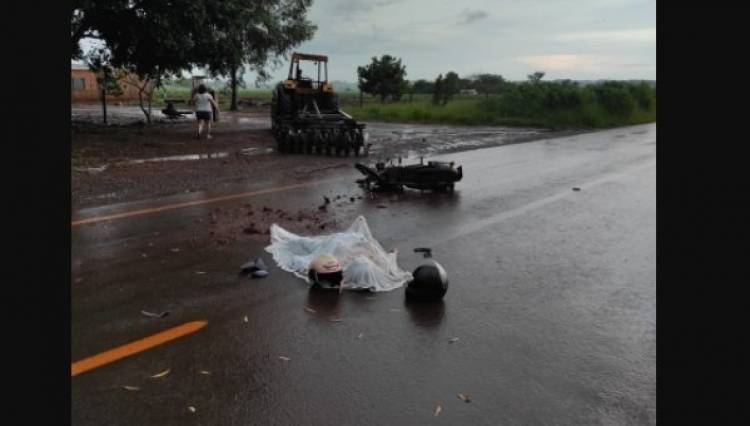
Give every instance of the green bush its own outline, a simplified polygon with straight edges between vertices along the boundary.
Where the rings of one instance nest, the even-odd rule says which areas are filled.
[[[564,82],[559,84],[549,83],[544,84],[545,90],[543,103],[546,110],[566,110],[579,108],[583,103],[583,95],[581,90],[576,84],[569,82]]]
[[[655,97],[655,91],[647,83],[643,82],[637,85],[630,85],[628,88],[632,96],[635,100],[639,107],[644,110],[649,110],[653,104],[653,100]]]
[[[596,95],[597,102],[608,112],[612,114],[627,117],[632,115],[636,108],[636,103],[627,87],[624,84],[616,82],[606,82],[598,86],[595,86],[594,91]]]

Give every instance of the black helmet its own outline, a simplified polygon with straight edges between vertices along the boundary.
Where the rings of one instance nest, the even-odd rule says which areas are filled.
[[[413,279],[406,285],[406,296],[407,300],[420,301],[436,301],[442,299],[446,293],[448,288],[448,280],[446,271],[440,264],[433,260],[429,260],[428,262],[416,268],[413,273]]]

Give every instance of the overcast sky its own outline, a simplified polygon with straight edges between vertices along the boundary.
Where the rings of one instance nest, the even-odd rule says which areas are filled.
[[[654,0],[471,0],[461,2],[448,0],[315,0],[308,17],[319,26],[313,39],[300,46],[297,51],[329,54],[329,77],[333,80],[356,81],[356,66],[368,63],[372,56],[388,54],[401,58],[406,67],[408,79],[434,79],[438,74],[453,70],[462,76],[476,73],[498,73],[509,79],[525,79],[526,75],[538,70],[547,72],[547,78],[594,79],[656,79],[656,13]],[[282,78],[286,70],[280,69],[274,76]]]
[[[655,0],[468,0],[460,2],[447,0],[315,0],[308,16],[319,27],[313,39],[294,49],[299,52],[327,54],[329,58],[329,80],[356,81],[356,67],[369,63],[371,57],[389,54],[401,58],[406,67],[408,80],[435,79],[438,74],[454,70],[462,77],[477,73],[497,73],[511,80],[521,80],[534,71],[545,71],[547,79],[567,78],[576,80],[599,79],[656,79],[656,23]],[[272,82],[286,77],[287,68],[283,66],[273,72]],[[247,75],[245,79],[252,81],[255,75]]]

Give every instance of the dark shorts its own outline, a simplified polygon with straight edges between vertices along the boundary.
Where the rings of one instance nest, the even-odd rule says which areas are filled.
[[[212,119],[212,112],[208,111],[196,111],[196,119],[199,120],[206,120],[211,121]]]

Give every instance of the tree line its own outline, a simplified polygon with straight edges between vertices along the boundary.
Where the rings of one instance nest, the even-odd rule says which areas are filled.
[[[542,81],[545,75],[541,70],[528,75],[526,81],[518,82],[507,81],[499,74],[477,74],[462,78],[453,71],[438,75],[434,81],[422,79],[410,82],[405,79],[406,69],[401,60],[390,55],[384,55],[380,58],[373,57],[370,64],[358,67],[359,88],[363,92],[380,98],[381,102],[388,100],[399,101],[405,93],[428,94],[432,96],[432,103],[443,106],[463,90],[471,89],[488,97],[492,95],[503,95],[501,102],[493,104],[498,106],[498,110],[508,115],[527,116],[537,116],[553,111],[570,110],[579,108],[586,103],[595,102],[611,114],[627,116],[637,109],[647,110],[651,107],[656,91],[644,82],[634,83],[607,81],[587,88],[569,80],[552,82]]]
[[[472,75],[466,78],[460,78],[458,74],[452,71],[447,72],[444,77],[442,73],[433,81],[422,79],[411,82],[406,79],[406,68],[401,59],[386,54],[379,58],[373,57],[370,64],[358,67],[358,87],[364,93],[379,97],[382,103],[387,100],[398,101],[407,93],[414,94],[433,94],[433,102],[437,104],[445,104],[463,90],[474,90],[479,94],[483,94],[487,96],[501,93],[507,82],[500,74],[480,74]]]

